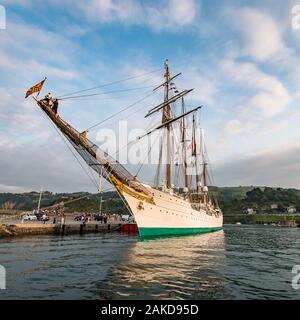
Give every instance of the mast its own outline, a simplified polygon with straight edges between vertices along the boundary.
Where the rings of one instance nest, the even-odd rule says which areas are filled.
[[[159,159],[156,173],[155,178],[155,185],[158,189],[160,180],[161,167],[163,146],[163,142],[164,141],[160,140],[159,157]]]
[[[193,152],[192,155],[194,156],[195,160],[196,178],[196,192],[199,193],[201,192],[201,183],[198,165],[198,155],[197,150],[196,133],[196,128],[195,119],[195,115],[193,115],[193,129],[192,148]]]
[[[101,166],[101,171],[99,177],[100,178],[99,181],[99,193],[101,194],[100,198],[99,209],[100,216],[102,213],[102,168]]]
[[[166,60],[164,65],[165,67],[165,71],[164,78],[165,76],[164,96],[164,100],[165,104],[163,108],[163,110],[162,123],[166,122],[170,120],[171,120],[171,115],[170,104],[168,103],[169,97],[169,84],[170,78],[169,67],[167,63],[168,60]],[[167,149],[166,170],[166,185],[167,189],[171,189],[172,186],[171,181],[171,133],[170,135],[171,128],[170,124],[167,124],[166,128],[167,132]]]
[[[151,115],[159,111],[165,107],[165,106],[170,104],[183,97],[193,91],[195,89],[188,89],[190,90],[185,90],[175,95],[169,99],[170,100],[165,101],[149,110],[145,117],[146,118]]]
[[[189,184],[187,172],[187,159],[186,140],[186,132],[185,117],[183,117],[182,120],[182,137],[181,141],[182,143],[183,161],[183,166],[185,186],[185,190],[187,193],[189,185]],[[182,114],[185,114],[185,106],[184,97],[182,97]]]
[[[171,123],[180,119],[184,116],[188,115],[191,111],[183,114],[179,117],[173,119],[171,113],[171,108],[170,104],[173,103],[193,91],[195,89],[184,90],[170,97],[169,95],[171,80],[182,74],[179,73],[171,77],[169,71],[168,60],[166,59],[164,66],[165,70],[164,77],[164,82],[152,90],[154,91],[163,87],[164,89],[164,97],[163,102],[149,110],[145,117],[146,118],[162,110],[162,120],[160,125],[143,136],[145,136],[153,132],[158,129],[165,128],[165,135],[162,140],[160,147],[159,160],[156,173],[155,179],[155,183],[158,188],[159,183],[160,175],[162,164],[162,154],[165,154],[162,150],[166,150],[166,189],[172,189],[172,174],[171,170],[172,150],[172,144],[173,142],[171,133],[172,127]],[[185,185],[188,186],[188,177],[185,177]],[[166,142],[164,145],[165,139],[166,137]],[[195,109],[191,112],[193,112],[197,109]],[[142,138],[142,136],[138,138]]]
[[[203,179],[204,187],[207,187],[207,170],[206,168],[207,164],[208,163],[204,162],[203,167]]]
[[[203,167],[203,183],[204,201],[207,202],[208,200],[208,195],[207,178],[207,163],[205,158],[205,154],[204,137],[204,131],[205,130],[201,129],[201,143]]]
[[[39,198],[37,212],[41,211],[40,210],[40,208],[42,193],[42,185],[41,188]]]

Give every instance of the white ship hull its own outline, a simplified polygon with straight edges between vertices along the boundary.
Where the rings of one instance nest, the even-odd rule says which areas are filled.
[[[151,188],[153,195],[153,203],[140,200],[126,192],[122,192],[122,194],[129,206],[135,218],[139,231],[140,237],[154,236],[187,234],[207,232],[215,231],[221,229],[223,224],[223,217],[222,213],[212,209],[212,207],[203,205],[200,210],[193,209],[190,202],[174,195]]]

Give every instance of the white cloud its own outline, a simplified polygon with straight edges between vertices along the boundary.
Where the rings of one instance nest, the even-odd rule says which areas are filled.
[[[240,120],[234,119],[235,120],[230,120],[229,122],[225,124],[225,131],[231,134],[237,134],[241,132],[242,130],[242,124]]]
[[[186,1],[178,0],[170,0],[168,7],[169,15],[171,19],[174,23],[178,23],[180,25],[185,25],[191,23],[194,19],[196,15],[196,11],[197,7],[196,5],[196,1],[190,0],[184,0]]]
[[[281,113],[281,112],[285,111],[292,99],[286,87],[275,77],[262,72],[254,63],[237,63],[232,60],[228,59],[222,62],[223,73],[237,84],[236,85],[247,89],[252,92],[252,96],[246,98],[242,107],[242,114],[247,117],[252,114],[261,118],[268,118]]]
[[[176,67],[183,73],[179,78],[175,79],[175,82],[183,88],[181,89],[194,89],[187,97],[186,99],[189,99],[195,102],[202,103],[206,104],[210,106],[214,106],[215,99],[217,92],[217,80],[214,73],[210,68],[201,64],[197,61],[193,61],[192,64],[190,59],[189,64],[183,63]]]
[[[59,88],[59,94],[79,90],[116,79],[139,74],[155,69],[153,62],[157,57],[156,47],[144,55],[142,47],[135,50],[131,48],[122,51],[122,58],[114,58],[115,73],[111,74],[112,67],[108,60],[106,44],[110,43],[102,32],[93,34],[93,28],[105,23],[120,22],[120,29],[127,25],[148,27],[156,31],[180,31],[182,27],[195,26],[199,8],[199,1],[94,1],[90,0],[82,2],[51,0],[45,5],[36,0],[30,2],[24,1],[25,11],[35,3],[45,10],[61,10],[61,14],[67,13],[74,25],[66,26],[67,21],[58,16],[57,25],[51,25],[50,29],[56,30],[65,25],[61,32],[53,32],[44,29],[46,25],[29,25],[14,17],[6,31],[1,34],[0,51],[0,70],[5,76],[0,83],[0,119],[1,123],[0,140],[1,153],[8,155],[0,159],[1,184],[0,189],[14,190],[14,186],[38,189],[42,179],[51,189],[70,190],[75,186],[79,189],[93,187],[72,158],[67,156],[68,151],[45,120],[40,116],[39,111],[29,100],[24,103],[24,90],[43,76],[48,75],[47,88]],[[209,146],[214,158],[222,163],[241,154],[250,155],[269,146],[280,150],[278,139],[289,139],[298,132],[296,120],[286,119],[283,125],[283,117],[290,111],[292,90],[287,78],[293,68],[297,76],[296,66],[298,62],[296,56],[288,56],[279,25],[272,17],[252,8],[235,9],[230,23],[241,36],[241,46],[240,51],[231,37],[232,33],[224,33],[215,41],[216,32],[205,38],[205,51],[200,54],[191,51],[188,46],[179,44],[180,34],[176,34],[175,50],[170,55],[170,65],[175,59],[180,63],[175,66],[184,74],[176,80],[176,85],[186,88],[195,87],[193,99],[216,107],[205,112],[205,126],[209,122],[208,137],[213,143],[220,137],[216,144]],[[67,102],[60,106],[60,113],[76,127],[82,127],[102,119],[129,104],[127,99],[122,97],[102,106],[100,100],[84,104],[84,109],[80,102],[73,102],[68,107]],[[241,160],[228,164],[218,176],[229,184],[239,184],[245,181],[240,173],[247,169],[248,163]],[[83,35],[86,31],[95,40],[100,41],[102,52],[94,42],[89,53],[88,38],[85,42],[87,48],[67,36]],[[249,171],[251,183],[256,184],[265,178],[265,185],[275,181],[263,175],[263,166]],[[138,107],[140,111],[128,119],[131,126],[141,125],[148,101]],[[151,74],[145,85],[162,82],[161,74]],[[211,26],[220,27],[218,21],[211,22],[209,15],[202,18]],[[226,60],[229,43],[236,51]],[[251,158],[248,162],[267,159],[273,152],[263,157]],[[94,55],[97,50],[97,60],[82,60]],[[17,152],[20,158],[15,165],[12,160]],[[152,35],[144,41],[152,41],[158,35]],[[121,61],[130,52],[130,61]],[[284,65],[277,57],[287,58]],[[145,79],[136,79],[139,87]],[[120,118],[126,118],[128,113],[121,113]],[[270,165],[270,173],[277,168]],[[250,58],[256,63],[244,62]],[[293,152],[289,156],[298,159]]]
[[[73,16],[73,17],[82,19],[84,15],[89,21],[94,22],[106,23],[119,22],[131,25],[142,25],[147,26],[153,30],[158,31],[163,30],[176,31],[180,28],[194,23],[196,17],[199,13],[200,9],[200,1],[194,0],[160,0],[152,1],[130,0],[90,0],[82,1],[64,0],[62,8],[66,7]],[[36,6],[42,5],[39,0],[12,0],[4,1],[4,5],[17,5],[25,7]],[[67,34],[83,35],[86,31],[84,27],[80,26],[74,26],[75,31],[67,27],[68,30],[61,30]],[[61,6],[61,0],[48,0],[47,5],[52,7]]]
[[[1,174],[0,189],[8,191],[14,191],[17,185],[19,189],[32,190],[38,190],[42,184],[47,189],[58,191],[70,190],[75,191],[85,190],[96,191],[96,187],[91,182],[63,142],[55,137],[55,139],[43,141],[41,140],[39,144],[27,143],[10,144],[8,140],[6,144],[0,145],[1,154],[0,169]],[[45,130],[52,132],[54,136],[56,134],[50,127]]]
[[[31,191],[33,191],[26,188],[18,186],[14,186],[8,185],[0,184],[0,192],[14,193],[18,193]]]
[[[234,9],[229,10],[229,17],[232,25],[242,36],[242,54],[249,56],[259,61],[264,61],[285,50],[280,30],[272,17],[255,9],[244,7],[246,8]]]
[[[197,5],[196,1],[192,0],[180,1],[182,0],[171,0],[159,2],[159,5],[155,6],[148,6],[144,8],[143,19],[148,26],[155,30],[167,29],[171,30],[176,30],[181,27],[186,26],[194,22],[196,15],[199,14]]]
[[[63,79],[74,79],[77,75],[72,71],[68,70],[64,70],[63,68],[52,67],[46,64],[37,62],[37,61],[32,59],[26,60],[28,59],[21,60],[0,52],[0,69],[9,69],[14,72],[25,74],[32,74],[34,69],[34,74],[40,75],[41,79],[45,75]]]
[[[129,21],[135,21],[138,17],[138,13],[140,12],[141,8],[138,2],[133,0],[113,1],[115,0],[90,0],[80,3],[79,5],[82,9],[85,14],[91,19],[95,21],[108,22],[119,20],[124,22]]]
[[[77,4],[84,14],[92,21],[104,23],[117,21],[129,24],[142,25],[148,25],[151,29],[159,31],[163,29],[176,30],[180,27],[186,26],[193,23],[198,11],[199,6],[195,0],[187,0],[183,1],[179,0],[168,0],[153,2],[142,2],[135,0],[91,0],[80,3]]]
[[[293,145],[295,146],[285,148],[285,146],[257,154],[238,159],[235,159],[226,163],[220,164],[215,168],[215,175],[217,178],[217,184],[225,186],[232,185],[249,185],[274,186],[300,188],[299,177],[295,172],[299,172],[300,168],[300,145]]]

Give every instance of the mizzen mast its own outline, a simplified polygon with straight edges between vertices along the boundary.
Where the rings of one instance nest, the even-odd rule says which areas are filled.
[[[192,156],[193,156],[195,160],[196,178],[196,192],[199,193],[201,192],[201,182],[199,170],[198,151],[197,147],[196,130],[196,126],[195,115],[193,115],[193,124],[192,143]]]
[[[208,199],[208,182],[207,166],[208,164],[205,156],[205,152],[204,135],[204,131],[202,128],[201,133],[201,154],[203,165],[203,170],[202,174],[203,178],[203,186],[204,200],[207,201]]]

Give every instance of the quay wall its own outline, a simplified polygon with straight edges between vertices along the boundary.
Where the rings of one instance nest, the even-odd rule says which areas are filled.
[[[14,224],[0,224],[0,238],[7,237],[33,235],[62,234],[60,235],[77,234],[92,233],[103,232],[101,233],[117,231],[121,229],[121,224],[66,224],[62,225],[58,224],[52,224],[48,223],[44,224],[38,223],[18,223]]]

